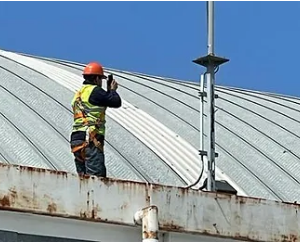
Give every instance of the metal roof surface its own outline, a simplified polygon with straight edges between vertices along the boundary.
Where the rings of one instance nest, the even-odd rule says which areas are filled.
[[[179,186],[186,185],[195,181],[199,174],[201,166],[198,153],[199,143],[199,110],[198,85],[193,83],[106,68],[106,72],[114,74],[120,85],[118,90],[124,100],[121,109],[109,109],[107,113],[106,161],[109,176],[117,178],[151,182]],[[300,175],[299,157],[300,133],[299,127],[300,115],[300,102],[297,98],[227,87],[217,86],[216,93],[219,97],[216,101],[216,149],[220,156],[216,159],[217,171],[217,179],[225,179],[238,190],[239,194],[283,201],[300,201],[299,187]],[[68,144],[72,123],[72,118],[70,102],[75,91],[82,83],[81,71],[84,65],[66,61],[28,56],[6,51],[0,51],[0,81],[1,89],[0,118],[2,141],[0,145],[0,160],[6,163],[17,164],[75,172],[72,155]]]

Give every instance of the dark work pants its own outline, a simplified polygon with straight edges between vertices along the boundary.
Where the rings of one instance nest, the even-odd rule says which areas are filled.
[[[106,173],[105,158],[103,151],[102,151],[96,147],[95,146],[93,142],[90,142],[88,146],[84,149],[83,148],[84,152],[80,150],[74,153],[76,169],[78,174],[81,175],[85,174],[86,175],[92,175],[100,177],[106,177]],[[73,144],[77,142],[78,144],[78,141],[74,141]]]

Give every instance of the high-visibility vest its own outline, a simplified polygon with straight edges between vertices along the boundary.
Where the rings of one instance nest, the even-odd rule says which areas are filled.
[[[82,86],[80,90],[75,94],[73,99],[71,103],[73,110],[74,121],[73,124],[73,132],[80,131],[87,131],[94,135],[99,134],[105,136],[105,122],[106,124],[105,115],[106,107],[93,105],[89,102],[89,98],[96,85],[87,84]]]

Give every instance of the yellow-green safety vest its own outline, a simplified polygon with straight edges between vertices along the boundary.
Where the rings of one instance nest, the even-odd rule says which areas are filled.
[[[89,131],[98,134],[105,136],[105,122],[106,124],[105,115],[106,107],[93,105],[89,102],[89,98],[92,92],[97,86],[95,85],[88,84],[82,86],[80,90],[75,94],[71,103],[73,110],[74,117],[73,128],[72,132],[81,131],[86,131],[89,127]]]

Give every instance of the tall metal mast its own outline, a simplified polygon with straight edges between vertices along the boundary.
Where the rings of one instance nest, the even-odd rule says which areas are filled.
[[[200,155],[202,156],[206,155],[208,162],[207,169],[208,167],[207,176],[207,191],[216,191],[215,182],[215,159],[216,155],[215,148],[215,97],[216,99],[215,90],[215,68],[224,63],[229,61],[229,59],[224,58],[216,56],[214,52],[214,1],[207,1],[207,21],[208,51],[207,55],[193,60],[193,62],[202,66],[206,67],[205,77],[207,84],[207,93],[199,94],[207,97],[207,106],[208,110],[207,119],[207,128],[208,134],[207,145],[208,151],[204,151],[200,150]],[[200,134],[201,138],[203,134]],[[203,133],[203,130],[202,132],[200,128],[201,133]],[[199,118],[202,119],[202,117]]]

